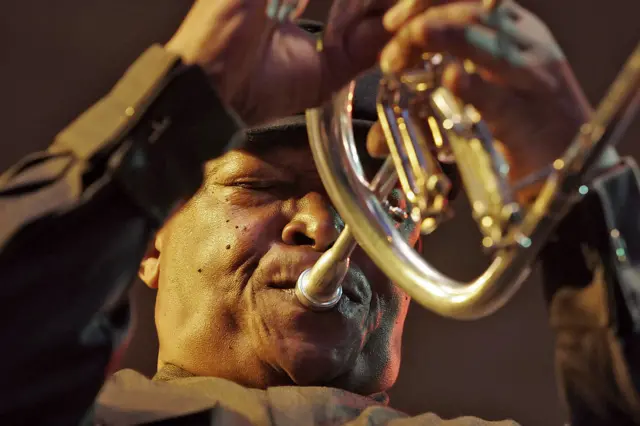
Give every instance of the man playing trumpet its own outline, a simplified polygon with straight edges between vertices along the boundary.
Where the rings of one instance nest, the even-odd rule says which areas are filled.
[[[425,1],[336,1],[323,36],[323,51],[317,52],[315,38],[287,20],[301,11],[287,3],[279,10],[257,0],[198,0],[173,39],[163,48],[155,47],[140,58],[111,94],[61,133],[49,150],[9,171],[1,183],[3,210],[0,276],[4,287],[2,341],[12,342],[12,351],[3,352],[4,375],[0,417],[8,424],[72,424],[82,420],[99,424],[155,423],[237,425],[346,424],[486,424],[480,420],[467,418],[445,422],[432,413],[410,418],[387,407],[384,392],[394,383],[399,369],[401,333],[409,302],[408,295],[388,281],[362,251],[356,250],[344,283],[344,295],[335,309],[322,313],[310,312],[297,303],[291,287],[297,276],[333,244],[343,224],[329,202],[313,164],[300,111],[320,104],[335,90],[373,66],[379,52],[382,71],[398,73],[412,66],[423,52],[446,52],[477,64],[473,74],[453,65],[445,73],[442,84],[481,112],[510,157],[514,182],[543,168],[561,154],[591,111],[555,41],[538,18],[510,1],[489,12],[486,4],[469,0],[435,4]],[[557,359],[573,425],[634,424],[639,418],[634,352],[636,302],[627,295],[638,285],[635,276],[611,250],[611,229],[618,229],[628,246],[627,262],[635,259],[633,239],[640,230],[631,218],[640,202],[634,163],[609,152],[590,186],[592,191],[562,224],[542,256],[552,323],[557,333]],[[129,370],[117,374],[105,384],[97,404],[92,404],[104,380],[103,372],[118,336],[126,324],[126,304],[121,296],[139,267],[140,278],[158,291],[156,321],[160,342],[157,376],[151,381]],[[359,81],[363,88],[355,101],[356,136],[375,158],[385,154],[371,94],[376,86],[370,75]],[[419,236],[411,223],[398,223],[413,244]],[[582,253],[585,247],[599,254],[597,264],[589,264]],[[251,129],[239,139],[238,115]],[[535,185],[518,194],[525,201],[536,195]],[[378,163],[367,160],[373,174]]]

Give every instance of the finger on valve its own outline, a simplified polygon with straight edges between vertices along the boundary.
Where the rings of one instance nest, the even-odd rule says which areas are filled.
[[[367,136],[367,151],[371,157],[380,159],[385,157],[389,154],[389,150],[388,145],[386,141],[385,135],[380,122],[376,122],[371,128]]]

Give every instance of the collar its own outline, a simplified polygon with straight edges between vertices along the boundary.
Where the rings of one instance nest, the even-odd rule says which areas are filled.
[[[173,364],[166,364],[159,369],[152,379],[154,381],[159,381],[168,382],[174,380],[183,378],[196,377],[195,375]],[[385,406],[389,405],[389,396],[385,391],[373,394],[366,396],[377,403]]]

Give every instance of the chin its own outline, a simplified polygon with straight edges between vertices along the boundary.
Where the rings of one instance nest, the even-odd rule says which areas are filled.
[[[278,360],[277,364],[287,375],[292,383],[301,386],[326,386],[333,382],[339,377],[345,375],[355,367],[358,352],[357,348],[327,347],[312,343],[299,341],[293,342],[289,341],[285,349],[275,356]]]
[[[397,378],[397,369],[388,366],[378,369],[371,369],[364,359],[359,358],[359,362],[354,363],[357,364],[345,370],[337,368],[335,365],[321,364],[317,359],[311,366],[300,364],[295,368],[287,369],[286,372],[292,384],[299,386],[322,386],[340,389],[364,396],[367,396],[384,392],[391,388],[394,384]]]
[[[380,353],[372,355],[355,348],[326,348],[313,343],[299,341],[293,342],[289,341],[286,349],[276,355],[276,364],[280,372],[286,374],[286,382],[298,386],[323,386],[337,388],[365,396],[375,394],[386,391],[391,388],[397,379],[399,371],[399,357],[392,356],[380,357]]]

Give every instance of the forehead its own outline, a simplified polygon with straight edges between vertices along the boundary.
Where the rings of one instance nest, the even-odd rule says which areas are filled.
[[[211,166],[216,169],[223,165],[228,166],[233,165],[233,168],[251,168],[261,163],[267,164],[272,167],[300,175],[318,175],[314,162],[305,126],[287,127],[287,128],[256,133],[249,132],[244,142],[235,149],[216,161]],[[369,156],[366,150],[366,129],[357,129],[355,133],[358,153],[364,169],[371,179],[383,162]]]
[[[282,130],[270,130],[266,132],[256,133],[248,133],[240,151],[245,155],[254,157],[258,159],[283,167],[298,166],[295,168],[303,168],[309,171],[315,170],[314,164],[311,160],[311,149],[305,127],[301,127],[286,128]]]
[[[275,173],[284,177],[295,178],[317,174],[306,135],[303,131],[289,131],[285,132],[271,132],[257,136],[249,135],[243,143],[238,145],[221,157],[207,164],[207,171],[209,176],[216,175],[234,175],[246,173],[262,175],[266,173],[271,177]]]

